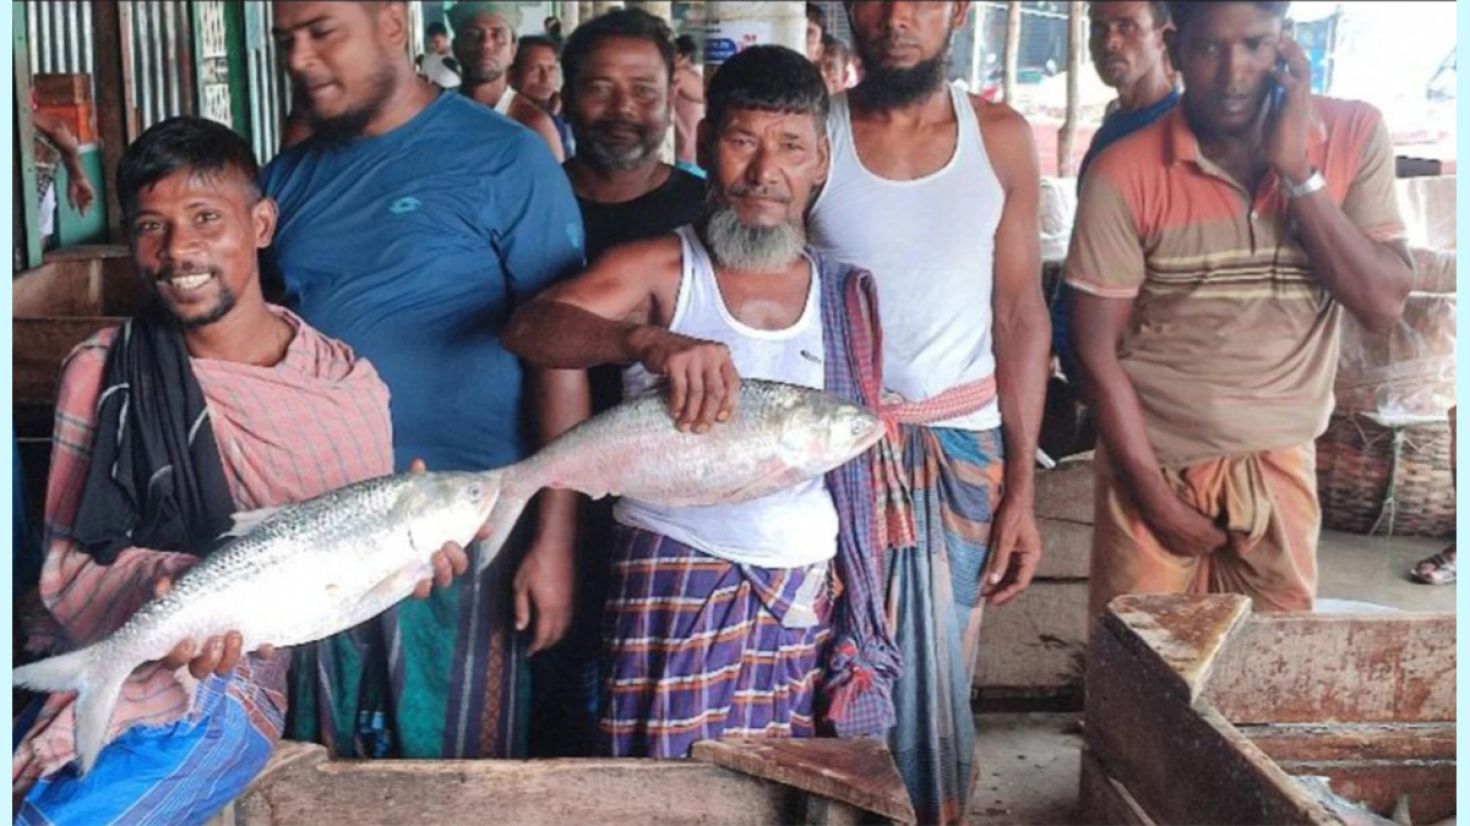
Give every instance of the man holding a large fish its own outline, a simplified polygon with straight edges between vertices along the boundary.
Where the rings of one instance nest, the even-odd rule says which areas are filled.
[[[199,822],[226,804],[266,763],[283,727],[287,660],[269,649],[243,656],[265,642],[248,620],[287,614],[278,591],[193,601],[217,615],[212,623],[191,619],[159,625],[152,650],[117,630],[173,578],[193,569],[204,575],[182,579],[179,591],[251,578],[241,571],[194,569],[236,512],[286,505],[392,470],[388,391],[370,364],[262,297],[256,252],[270,243],[277,222],[274,204],[260,195],[252,147],[225,126],[197,118],[175,118],[153,126],[126,150],[119,169],[118,188],[149,309],[120,327],[103,330],[76,348],[66,362],[60,388],[46,507],[46,559],[39,592],[48,612],[31,632],[31,647],[80,650],[16,670],[16,683],[54,692],[21,715],[13,781],[18,823]],[[301,580],[320,579],[307,554]],[[439,555],[439,582],[450,581],[448,559]],[[456,567],[463,571],[464,552],[450,548]]]
[[[736,491],[711,506],[695,501],[731,463],[711,460],[748,429],[750,419],[788,419],[776,438],[792,455],[816,458],[834,441],[830,431],[806,423],[832,418],[817,389],[876,408],[876,315],[866,273],[805,249],[804,211],[827,169],[826,92],[817,70],[796,52],[758,45],[723,63],[708,89],[708,117],[701,129],[702,157],[712,171],[712,201],[702,220],[671,235],[614,248],[582,275],[543,294],[512,317],[506,345],[535,365],[563,369],[623,363],[625,397],[648,398],[666,380],[668,397],[648,409],[666,430],[671,409],[688,450],[661,462],[639,461],[660,451],[657,439],[625,441],[616,452],[586,452],[581,464],[646,465],[667,491],[642,478],[605,485],[624,497],[615,510],[618,527],[604,633],[607,664],[600,739],[605,754],[683,758],[694,741],[734,734],[812,736],[824,722],[843,734],[882,734],[893,722],[890,688],[900,666],[883,617],[873,507],[874,466],[864,458],[805,481],[773,458],[751,472],[770,481],[766,495],[743,501]],[[878,441],[883,430],[876,417],[850,415],[849,456]],[[545,479],[586,474],[567,464],[538,472]],[[835,605],[829,584],[833,566],[844,589]],[[642,484],[655,498],[628,489]]]
[[[294,84],[301,86],[314,137],[277,155],[263,173],[264,190],[280,204],[280,229],[268,255],[268,275],[292,310],[370,359],[390,388],[396,470],[421,457],[432,470],[482,471],[522,459],[536,443],[586,415],[588,385],[580,372],[526,374],[497,335],[516,304],[583,266],[583,227],[571,187],[539,137],[458,92],[440,90],[417,75],[405,49],[410,29],[407,3],[276,2],[272,33]],[[461,580],[422,603],[405,604],[383,619],[383,634],[368,647],[340,645],[315,664],[313,679],[293,683],[291,737],[326,742],[333,754],[425,758],[524,756],[529,698],[526,657],[557,641],[571,619],[575,497],[554,495],[541,500],[534,531],[486,575]]]

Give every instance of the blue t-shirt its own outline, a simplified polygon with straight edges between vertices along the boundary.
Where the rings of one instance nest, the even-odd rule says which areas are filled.
[[[523,459],[532,436],[523,412],[523,370],[517,358],[504,349],[498,336],[514,308],[559,278],[574,274],[583,264],[583,229],[578,206],[565,176],[538,135],[451,90],[444,93],[404,125],[387,134],[332,146],[310,140],[281,154],[263,173],[265,192],[279,203],[280,219],[266,267],[298,314],[322,332],[343,340],[372,362],[390,389],[396,467],[401,471],[417,456],[435,470],[487,469]]]

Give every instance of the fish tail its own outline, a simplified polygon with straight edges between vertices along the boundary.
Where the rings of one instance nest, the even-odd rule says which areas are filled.
[[[113,711],[123,683],[131,672],[131,665],[110,654],[102,643],[23,666],[13,671],[13,684],[39,691],[56,692],[76,691],[77,695],[75,710],[76,722],[75,745],[81,776],[90,771],[105,743]]]
[[[487,521],[491,525],[492,533],[478,544],[479,552],[476,567],[477,576],[485,571],[503,548],[528,504],[539,488],[518,483],[524,478],[512,469],[503,469],[492,473],[499,474],[500,493]]]

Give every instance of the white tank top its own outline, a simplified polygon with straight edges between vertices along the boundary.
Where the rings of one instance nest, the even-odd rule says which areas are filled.
[[[884,387],[910,401],[924,401],[956,386],[992,377],[995,367],[991,333],[994,242],[1005,195],[988,159],[975,113],[964,91],[949,86],[959,131],[955,152],[945,166],[926,177],[907,181],[884,180],[864,167],[855,148],[846,93],[833,98],[827,130],[831,146],[831,173],[810,214],[809,229],[812,247],[871,272],[877,285],[883,340]],[[980,411],[940,422],[935,425],[981,431],[1000,425],[999,405],[994,400]]]
[[[802,567],[835,557],[838,520],[835,506],[820,477],[776,493],[747,502],[699,507],[664,507],[625,496],[614,508],[614,518],[622,524],[659,533],[721,559],[770,568]],[[786,330],[755,329],[737,320],[724,304],[709,256],[691,227],[678,229],[682,250],[682,271],[678,296],[669,329],[682,335],[725,343],[741,377],[774,380],[820,389],[824,387],[822,322],[817,267],[811,265],[811,283],[802,317]],[[645,392],[660,380],[638,364],[623,370],[624,396]]]
[[[517,96],[517,92],[512,88],[507,86],[505,91],[500,98],[494,108],[497,112],[508,117],[511,104]]]

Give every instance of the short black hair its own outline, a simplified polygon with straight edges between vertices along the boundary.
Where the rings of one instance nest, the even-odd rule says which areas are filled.
[[[758,45],[747,48],[719,66],[710,82],[706,95],[706,118],[713,133],[723,127],[725,117],[731,109],[748,109],[773,112],[811,114],[817,122],[819,135],[823,130],[829,107],[829,100],[824,81],[817,67],[803,55],[786,47],[771,45]]]
[[[529,35],[520,38],[512,67],[513,71],[519,71],[522,63],[522,56],[529,53],[530,49],[537,47],[549,48],[559,59],[561,50],[556,41],[549,37],[542,35]]]
[[[679,55],[693,58],[697,53],[698,49],[698,45],[694,37],[688,34],[682,34],[677,37],[675,41],[676,50]]]
[[[127,147],[120,160],[116,180],[118,196],[125,215],[130,218],[136,213],[139,194],[175,172],[186,170],[198,175],[209,177],[235,173],[251,191],[253,201],[260,199],[259,167],[251,146],[244,138],[222,124],[200,117],[180,116],[166,119],[149,128]]]
[[[825,34],[828,30],[828,17],[825,8],[817,3],[808,1],[806,4],[806,19],[810,22],[815,23]]]
[[[663,20],[639,8],[625,8],[611,11],[578,26],[567,39],[561,56],[564,80],[563,85],[564,96],[572,98],[583,67],[591,53],[606,39],[616,37],[646,40],[656,45],[665,64],[670,82],[674,75],[675,49],[670,28]]]
[[[1161,28],[1171,22],[1170,6],[1173,4],[1167,0],[1148,0],[1147,5],[1155,28]],[[1096,7],[1096,3],[1089,3],[1089,15]]]
[[[1181,2],[1176,0],[1167,3],[1168,9],[1167,13],[1178,31],[1182,34],[1189,23],[1198,18],[1200,12],[1210,7],[1213,4],[1188,0]],[[1250,4],[1279,18],[1285,19],[1290,5],[1289,0],[1250,0]]]
[[[427,25],[425,31],[426,37],[443,36],[448,37],[449,33],[447,28],[443,22],[436,21]]]

